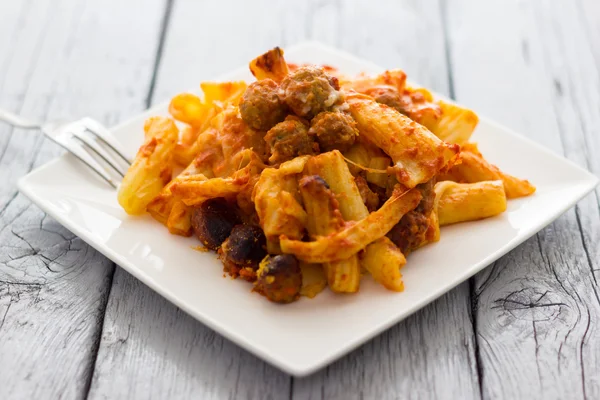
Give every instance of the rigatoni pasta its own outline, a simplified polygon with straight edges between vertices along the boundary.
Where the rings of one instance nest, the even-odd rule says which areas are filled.
[[[364,267],[373,277],[375,281],[381,284],[388,289],[399,292],[404,290],[404,284],[402,280],[402,276],[400,270],[406,263],[406,258],[394,243],[388,237],[385,237],[372,243],[367,246],[361,258],[361,263]]]
[[[377,102],[366,95],[348,95],[347,100],[351,114],[358,124],[359,130],[366,138],[379,147],[393,160],[394,164],[393,170],[399,182],[409,188],[428,181],[452,160],[459,150],[458,146],[443,142],[424,127],[391,108]]]
[[[249,66],[250,70],[257,80],[270,79],[280,83],[289,73],[288,65],[283,57],[284,53],[282,49],[276,47],[251,61]]]
[[[440,106],[441,114],[440,118],[424,125],[433,133],[445,142],[462,145],[468,142],[478,123],[478,117],[473,111],[451,103],[440,100],[436,103]]]
[[[338,231],[345,225],[344,219],[339,209],[339,203],[326,181],[320,175],[307,175],[299,180],[299,188],[307,214],[307,221],[306,225],[308,233],[313,239],[329,235]],[[360,279],[360,267],[357,254],[353,254],[349,257],[321,264],[325,272],[328,284],[332,291],[340,293],[350,293],[358,291]]]
[[[445,181],[438,183],[435,188],[436,200],[435,200],[437,216],[440,227],[441,226],[462,222],[477,220],[494,216],[503,213],[507,207],[507,201],[502,181],[498,180],[494,181],[483,181],[470,184]]]
[[[144,126],[145,134],[145,142],[140,148],[119,189],[118,196],[119,203],[127,213],[135,215],[144,213],[147,206],[155,196],[159,195],[164,186],[171,180],[173,151],[177,141],[179,130],[171,119],[160,117],[153,117],[148,120]]]
[[[335,195],[339,205],[339,209],[343,218],[348,221],[353,220],[357,221],[367,217],[369,213],[362,199],[357,186],[356,186],[354,177],[350,172],[347,164],[339,151],[335,150],[312,157],[311,157],[307,163],[306,169],[308,173],[319,176],[324,180]]]
[[[517,178],[501,171],[495,166],[489,163],[478,150],[477,145],[473,143],[467,145],[461,153],[461,162],[450,169],[447,174],[442,175],[444,179],[460,182],[472,183],[491,180],[502,180],[507,198],[516,198],[530,195],[535,192],[535,188],[529,181]]]
[[[405,73],[397,68],[374,76],[347,77],[331,66],[287,64],[281,49],[275,48],[249,62],[256,82],[202,82],[202,95],[184,93],[173,97],[169,109],[173,118],[155,117],[147,120],[145,141],[119,189],[118,200],[127,213],[140,214],[146,211],[175,235],[195,235],[206,248],[217,252],[226,275],[252,282],[254,291],[275,302],[288,303],[302,296],[313,298],[327,287],[335,293],[357,293],[365,274],[389,290],[400,292],[404,287],[401,271],[411,252],[441,239],[443,226],[497,216],[507,209],[507,199],[533,194],[536,188],[527,181],[506,174],[488,162],[470,139],[479,119],[473,111],[433,95],[428,89],[407,86]]]
[[[263,171],[257,184],[254,189],[253,198],[260,225],[264,232],[270,248],[270,252],[279,253],[279,240],[281,236],[297,239],[301,239],[305,233],[308,218],[305,210],[302,206],[298,188],[297,177],[304,169],[309,157],[298,157],[281,165],[277,168],[268,168]]]
[[[380,209],[371,213],[365,218],[354,224],[348,224],[342,229],[334,233],[311,242],[290,239],[284,236],[281,237],[281,247],[283,252],[291,254],[304,261],[317,263],[334,261],[344,259],[363,249],[370,243],[386,235],[397,222],[407,213],[416,207],[423,197],[417,189],[403,192],[397,189]]]

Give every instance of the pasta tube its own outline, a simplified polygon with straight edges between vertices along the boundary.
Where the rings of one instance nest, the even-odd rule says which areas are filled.
[[[369,213],[354,179],[351,173],[341,154],[336,150],[311,158],[307,164],[307,171],[312,174],[318,175],[324,179],[339,202],[339,209],[344,220],[349,221],[358,221],[368,217]],[[358,271],[358,265],[354,263],[356,259],[350,258],[342,262],[326,264],[326,270],[330,284],[337,277],[347,275],[349,271]],[[389,158],[385,157],[371,159],[379,162],[379,166],[383,162],[389,164]],[[314,214],[318,216],[318,221],[321,221],[322,215],[324,215],[323,211],[318,211]],[[382,240],[378,239],[375,242]]]
[[[309,156],[302,156],[284,163],[278,168],[267,168],[263,170],[253,192],[253,197],[257,214],[259,218],[259,222],[268,240],[268,248],[270,252],[278,252],[279,235],[285,235],[291,238],[299,239],[303,237],[307,220],[307,215],[300,203],[301,199],[297,187],[297,180],[296,176],[302,172]]]
[[[437,183],[435,187],[436,198],[435,204],[439,226],[447,225],[456,223],[481,219],[497,215],[505,211],[507,207],[507,201],[502,181],[497,180],[495,181],[485,181],[469,184],[462,184],[450,181],[445,181]]]
[[[402,216],[416,207],[422,198],[421,194],[417,188],[403,193],[397,188],[392,195],[381,208],[360,221],[355,223],[347,223],[345,228],[325,237],[321,237],[312,242],[304,242],[283,237],[281,239],[281,248],[283,252],[293,254],[302,261],[317,263],[329,262],[348,258],[362,249],[372,242],[382,237],[389,232],[392,227],[398,223]]]
[[[374,158],[385,157],[385,154],[377,147],[371,143],[369,143],[364,137],[360,138],[346,151],[343,154],[347,161],[349,169],[354,176],[358,175],[363,169],[360,167],[369,167],[370,161]]]
[[[459,182],[473,183],[482,181],[501,180],[503,183],[507,199],[515,198],[527,196],[535,192],[536,188],[529,181],[520,179],[502,172],[499,168],[485,160],[485,159],[478,150],[476,145],[468,143],[460,154],[461,163],[454,166],[443,177],[447,179]]]
[[[339,151],[336,150],[310,158],[306,167],[308,173],[320,176],[327,184],[336,198],[342,218],[346,221],[356,221],[366,218],[369,213],[347,164]],[[356,254],[348,258],[340,261],[324,264],[330,288],[337,292],[353,292],[358,290],[360,279],[360,264]],[[317,221],[321,220],[325,214],[318,210],[312,214]],[[318,234],[323,235],[332,233],[330,230]],[[303,192],[304,204],[310,196],[305,197]],[[311,216],[309,212],[309,221]]]
[[[191,218],[192,216],[192,207],[187,206],[181,201],[175,201],[172,207],[166,222],[167,227],[170,233],[179,235],[184,236],[191,236],[192,232]]]
[[[171,189],[172,192],[181,199],[187,205],[192,206],[197,205],[210,198],[234,196],[241,192],[242,190],[249,181],[250,176],[245,173],[236,177],[224,178],[200,179],[196,176],[192,179],[175,182]]]
[[[226,102],[231,104],[237,106],[247,86],[246,82],[242,81],[234,81],[230,82],[203,82],[200,86],[204,95],[204,103],[212,105],[216,102]]]
[[[471,110],[456,104],[440,100],[434,100],[433,96],[426,88],[407,88],[405,92],[409,100],[405,106],[407,114],[410,118],[429,129],[435,135],[445,142],[462,145],[469,140],[479,121],[478,116]]]
[[[180,141],[176,146],[174,152],[174,159],[176,163],[182,166],[188,165],[194,158],[198,151],[198,137],[209,128],[211,119],[223,110],[215,105],[204,102],[196,95],[188,93],[182,93],[174,97],[169,104],[169,113],[177,120],[187,124],[182,131]]]
[[[203,170],[198,167],[197,163],[192,162],[180,175],[166,185],[156,197],[151,200],[146,209],[153,218],[165,225],[169,228],[170,233],[186,236],[190,236],[192,232],[191,225],[191,209],[187,206],[179,199],[173,195],[171,189],[175,183],[182,181],[187,176],[195,175],[200,179],[205,179],[205,175],[202,174]]]
[[[299,183],[300,192],[307,212],[307,229],[312,239],[333,234],[344,226],[344,222],[338,208],[339,204],[325,181],[319,175],[303,176]],[[357,255],[353,254],[347,258],[323,264],[329,286],[332,291],[340,293],[350,293],[358,291],[360,279],[360,267]]]
[[[388,181],[388,176],[386,173],[376,172],[366,172],[366,180],[376,185],[384,188],[387,187]],[[389,157],[375,157],[371,159],[368,165],[370,169],[377,170],[387,171],[387,169],[390,165],[390,161]]]
[[[179,132],[173,120],[163,117],[152,117],[147,120],[144,127],[145,131],[145,142],[140,148],[132,164],[125,175],[118,192],[118,202],[128,214],[142,214],[151,200],[158,195],[165,185],[172,179],[172,168],[173,150],[177,141]]]
[[[360,134],[364,136],[378,146],[391,157],[394,163],[394,168],[399,182],[409,188],[413,188],[418,184],[429,180],[455,157],[459,150],[458,146],[449,144],[443,142],[424,127],[389,107],[378,103],[368,96],[357,94],[349,94],[347,98],[351,114],[357,123]]]
[[[174,154],[175,163],[183,166],[188,165],[202,152],[208,152],[215,155],[220,154],[220,158],[223,159],[221,146],[216,137],[218,131],[211,127],[207,124],[197,128],[188,127],[189,129],[184,130],[184,134],[175,149]],[[221,111],[217,112],[213,107],[208,113],[207,119],[210,120],[216,116]]]
[[[362,143],[356,141],[348,150],[344,152],[344,156],[349,160],[350,160],[349,167],[350,170],[353,175],[358,175],[361,171],[360,166],[369,166],[370,156],[368,151]]]
[[[246,157],[248,151],[251,150],[262,160],[266,160],[266,144],[263,138],[264,134],[256,131],[247,126],[240,116],[238,107],[229,107],[212,119],[211,126],[215,131],[216,138],[220,145],[223,157],[221,161],[213,163],[213,171],[215,175],[220,177],[229,176],[235,171],[239,169],[241,164]]]
[[[430,91],[424,88],[417,88],[405,87],[406,75],[400,70],[391,70],[374,77],[363,77],[343,83],[343,89],[352,89],[358,92],[372,96],[385,104],[389,105],[425,127],[445,142],[462,145],[468,141],[478,122],[478,117],[473,111],[458,105],[441,100],[435,100]],[[390,93],[381,97],[380,93]]]
[[[271,79],[279,83],[288,75],[289,71],[288,66],[284,58],[284,51],[278,47],[275,48],[254,59],[250,63],[250,70],[257,80]]]
[[[219,177],[215,178],[207,179],[205,175],[201,174],[185,176],[175,180],[170,188],[171,192],[188,206],[193,206],[199,204],[208,199],[219,197],[232,197],[249,190],[251,194],[264,166],[260,160],[252,151],[248,150],[248,158],[247,165],[233,173],[230,177],[224,178]]]
[[[322,264],[313,264],[302,262],[300,262],[300,267],[302,275],[302,286],[300,292],[301,295],[306,297],[313,298],[327,287],[327,281]]]
[[[368,211],[363,201],[358,188],[355,183],[354,179],[342,155],[337,149],[311,158],[308,162],[306,168],[309,174],[313,175],[317,175],[324,179],[335,195],[339,203],[339,208],[342,215],[345,220],[360,220],[368,216]]]
[[[395,69],[391,70],[387,70],[381,74],[374,77],[360,77],[356,79],[350,80],[342,83],[342,88],[346,90],[351,89],[360,93],[365,93],[374,88],[389,86],[393,87],[400,93],[402,93],[405,87],[406,81],[406,73],[399,69]]]
[[[226,129],[232,130],[230,126],[224,126],[226,122],[237,117],[237,109],[227,105],[237,105],[247,86],[242,80],[233,82],[204,82],[200,85],[204,93],[204,102],[196,95],[185,93],[174,96],[169,106],[169,111],[174,118],[189,125],[183,131],[182,137],[175,150],[175,161],[182,166],[188,165],[197,155],[200,151],[217,147],[218,145],[206,146],[205,132],[211,131],[212,135]],[[247,136],[242,130],[244,128],[236,128],[239,138]],[[220,116],[214,124],[212,120]]]
[[[376,282],[381,284],[388,289],[399,292],[404,290],[404,285],[402,280],[402,276],[400,272],[401,267],[405,265],[406,259],[402,253],[394,243],[388,237],[384,237],[379,240],[372,243],[367,246],[361,260],[361,265],[372,275]]]
[[[190,125],[193,127],[200,127],[204,122],[211,107],[205,103],[197,96],[191,93],[182,93],[173,97],[169,105],[169,113],[177,120]]]
[[[479,119],[477,115],[471,110],[452,103],[448,103],[440,100],[436,102],[440,107],[441,111],[441,117],[437,120],[427,123],[423,123],[429,130],[445,142],[458,144],[461,145],[467,142],[470,138],[478,123]]]
[[[340,293],[356,293],[359,289],[361,273],[360,268],[360,264],[356,254],[346,259],[323,264],[324,270],[326,274],[328,285],[333,292]]]
[[[248,85],[243,81],[234,81],[232,82],[204,82],[200,85],[204,95],[204,100],[200,99],[197,95],[190,93],[182,93],[173,97],[169,105],[169,113],[177,120],[195,127],[206,127],[212,116],[216,115],[215,110],[220,111],[221,107],[215,108],[215,102],[225,103],[226,102],[236,106]]]

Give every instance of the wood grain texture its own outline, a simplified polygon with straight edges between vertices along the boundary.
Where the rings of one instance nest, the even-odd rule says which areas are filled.
[[[88,390],[114,265],[38,209],[16,191],[16,180],[33,168],[57,156],[61,151],[40,134],[0,125],[0,242],[0,379],[0,399],[59,398],[84,398]],[[143,108],[154,48],[152,43],[145,44],[148,36],[154,36],[158,26],[153,19],[161,13],[156,2],[144,1],[148,20],[138,23],[136,32],[130,32],[128,20],[142,2],[94,1],[41,0],[0,3],[0,107],[34,118],[53,119],[90,115],[110,124]],[[121,40],[127,34],[128,41]]]
[[[593,193],[549,227],[475,277],[437,301],[325,369],[304,379],[295,379],[271,367],[189,317],[127,273],[112,264],[17,193],[16,179],[61,152],[37,133],[0,127],[0,282],[0,398],[242,398],[246,399],[531,398],[600,398],[600,232],[599,191]],[[600,175],[600,3],[596,0],[555,1],[469,0],[336,1],[332,0],[288,1],[104,0],[28,0],[0,3],[0,107],[41,119],[89,115],[111,125],[153,103],[248,62],[255,55],[275,45],[288,46],[308,38],[338,47],[386,67],[403,67],[412,79],[447,95],[507,125]]]
[[[479,398],[479,391],[474,353],[474,336],[470,319],[469,286],[464,284],[425,309],[321,372],[305,379],[295,379],[273,368],[187,316],[119,268],[111,293],[90,398],[126,397],[131,398],[290,398],[306,399],[399,398]],[[198,2],[190,0],[176,0],[172,11],[155,86],[155,98],[160,101],[179,91],[198,86],[199,80],[213,77],[243,65],[256,55],[276,45],[287,46],[302,40],[313,39],[342,48],[388,67],[404,67],[412,78],[444,93],[449,92],[440,9],[437,1],[383,1],[380,9],[374,9],[367,0],[348,3],[331,1],[283,2]],[[193,40],[197,35],[204,36],[213,32],[210,40]],[[383,35],[390,41],[380,42],[379,35]],[[258,20],[262,29],[255,29]]]
[[[596,191],[547,228],[476,276],[476,322],[483,398],[545,398],[550,399],[583,398],[600,398],[600,344],[597,339],[600,332],[600,300],[598,296],[599,233],[598,196]],[[600,89],[597,58],[600,43],[593,39],[594,18],[572,3],[547,1],[535,2],[503,1],[472,2],[448,1],[451,58],[457,100],[474,107],[478,111],[500,121],[598,174]],[[597,8],[597,3],[587,2],[588,7]]]
[[[474,339],[470,314],[470,296],[468,283],[464,283],[438,300],[363,346],[346,357],[310,377],[294,380],[294,399],[391,399],[406,398],[467,399],[480,397],[474,351]],[[329,43],[388,68],[404,68],[410,79],[444,94],[451,92],[444,46],[445,41],[441,10],[437,1],[393,1],[379,2],[375,8],[372,2],[361,2],[343,3],[340,10],[321,8],[315,9],[306,17],[318,21],[329,21],[332,26],[341,25],[344,29],[331,33]],[[324,23],[312,25],[314,30],[323,29]]]
[[[123,270],[117,269],[107,309],[101,341],[89,397],[93,399],[127,398],[132,399],[197,398],[206,399],[277,399],[289,397],[291,380],[289,376],[263,362],[184,313]],[[253,41],[241,33],[251,29],[253,22],[245,18],[251,10],[245,3],[239,3],[239,13],[231,13],[232,4],[221,2],[176,1],[171,9],[160,64],[156,76],[153,103],[165,100],[173,93],[198,86],[201,76],[213,77],[241,66],[263,49],[267,36],[252,45]],[[197,39],[207,35],[214,38],[210,40]],[[214,35],[217,31],[228,34]],[[232,50],[223,51],[224,46]]]

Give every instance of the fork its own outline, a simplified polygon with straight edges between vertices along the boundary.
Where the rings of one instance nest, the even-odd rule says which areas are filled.
[[[118,183],[112,176],[107,166],[123,178],[128,168],[132,162],[127,158],[117,142],[112,136],[109,130],[93,119],[86,117],[76,121],[67,123],[55,122],[48,122],[42,123],[26,119],[4,110],[0,109],[0,120],[5,122],[15,127],[26,129],[39,129],[50,139],[61,146],[84,163],[116,190]]]

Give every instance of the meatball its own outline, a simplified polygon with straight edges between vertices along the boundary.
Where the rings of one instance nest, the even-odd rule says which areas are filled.
[[[292,302],[298,298],[302,285],[302,275],[299,263],[294,256],[287,254],[282,255],[268,256],[261,261],[259,269],[257,273],[257,280],[255,284],[255,290],[266,296],[269,300],[279,303],[288,303]]]
[[[250,264],[254,263],[258,268],[258,263],[263,259],[266,254],[265,248],[266,246],[266,238],[261,228],[254,225],[249,225],[241,224],[235,226],[232,230],[230,235],[222,245],[222,252],[231,261],[238,264]]]
[[[270,79],[266,79],[250,84],[244,93],[240,101],[239,108],[242,119],[249,127],[258,130],[266,131],[285,118],[286,112],[286,107],[280,100],[277,94],[279,88],[276,82]]]
[[[435,196],[434,187],[437,179],[433,178],[427,182],[417,185],[417,189],[421,191],[422,196],[422,200],[416,208],[415,211],[421,213],[425,215],[429,215],[433,209],[434,205]]]
[[[281,85],[280,96],[290,109],[298,116],[311,119],[320,112],[330,109],[330,108],[340,100],[339,86],[337,79],[326,74],[322,68],[311,66],[299,67],[296,71],[291,73],[282,81]]]
[[[426,237],[430,222],[429,218],[433,209],[435,197],[434,187],[436,182],[435,177],[429,181],[416,186],[422,194],[422,199],[415,209],[403,216],[399,223],[394,226],[388,234],[388,236],[400,249],[405,255],[421,246],[422,243],[426,241]]]
[[[226,199],[222,198],[214,198],[204,202],[193,210],[191,222],[194,233],[203,244],[209,249],[216,250],[227,238],[235,225],[241,222],[234,206],[230,205]]]
[[[366,94],[372,97],[379,103],[384,104],[390,107],[395,109],[404,115],[408,115],[407,105],[402,96],[396,88],[388,86],[380,86],[378,87],[372,88],[367,91]]]
[[[277,163],[289,160],[300,155],[304,155],[315,154],[319,152],[318,144],[308,134],[308,128],[305,122],[296,117],[288,116],[284,121],[279,123],[269,130],[265,136],[265,140],[270,147],[271,151],[271,156],[268,160],[272,163]]]
[[[423,213],[412,211],[403,216],[399,223],[394,226],[387,235],[405,255],[418,248],[424,242],[429,225],[429,219]]]
[[[377,211],[380,202],[378,194],[376,192],[372,191],[367,182],[362,176],[359,175],[355,177],[355,182],[360,194],[364,204],[366,205],[369,212]]]
[[[331,151],[335,149],[342,151],[348,150],[354,143],[359,134],[355,121],[350,115],[340,112],[322,112],[312,120],[309,134],[316,137],[321,151]]]
[[[231,232],[230,236],[224,241],[219,252],[224,265],[224,270],[234,277],[240,276],[244,279],[250,281],[256,280],[256,270],[258,269],[259,263],[266,255],[266,238],[261,228],[257,226],[240,224],[235,226]]]

